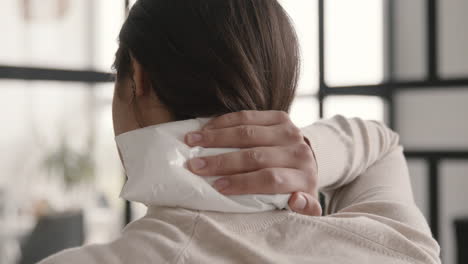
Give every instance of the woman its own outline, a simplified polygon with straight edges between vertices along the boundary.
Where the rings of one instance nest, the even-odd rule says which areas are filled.
[[[87,246],[69,250],[46,259],[43,263],[438,263],[439,247],[432,237],[424,218],[414,203],[407,169],[397,135],[379,123],[339,117],[313,124],[301,131],[292,124],[286,114],[294,95],[298,73],[298,46],[292,23],[276,0],[140,0],[135,4],[120,33],[120,46],[116,58],[117,79],[113,104],[113,117],[117,143],[128,178],[121,195],[125,198],[148,205],[148,215],[126,226],[121,238],[108,244]],[[326,216],[321,216],[316,197],[317,187],[326,195]]]

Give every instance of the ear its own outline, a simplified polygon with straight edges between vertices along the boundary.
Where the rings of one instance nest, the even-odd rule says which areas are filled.
[[[147,74],[144,70],[140,63],[132,56],[131,57],[132,64],[133,70],[133,80],[135,83],[135,90],[136,96],[141,96],[145,95],[150,88],[150,82]]]

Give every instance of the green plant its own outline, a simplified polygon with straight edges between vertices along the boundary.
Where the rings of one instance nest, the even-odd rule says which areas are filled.
[[[49,174],[50,175],[61,175],[67,188],[69,188],[76,184],[93,180],[95,175],[95,167],[93,158],[91,154],[91,145],[85,151],[79,152],[70,147],[66,140],[65,136],[62,136],[60,143],[57,149],[46,156],[43,163]]]

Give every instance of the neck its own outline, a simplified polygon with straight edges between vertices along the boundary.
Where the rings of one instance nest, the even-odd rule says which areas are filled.
[[[207,119],[194,119],[181,121],[146,127],[125,133],[116,137],[117,144],[121,153],[128,180],[122,191],[121,196],[128,200],[142,203],[148,206],[160,206],[179,207],[197,210],[239,213],[246,213],[266,211],[286,208],[289,195],[251,195],[225,196],[216,191],[211,185],[218,177],[200,177],[190,172],[186,167],[186,161],[195,157],[215,155],[235,150],[237,149],[191,148],[185,144],[183,138],[186,133],[200,129]]]

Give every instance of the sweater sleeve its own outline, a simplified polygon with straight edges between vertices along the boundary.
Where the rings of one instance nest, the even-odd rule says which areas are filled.
[[[414,201],[406,160],[399,142],[399,136],[381,123],[372,121],[364,121],[360,119],[346,119],[340,115],[331,119],[318,122],[304,129],[304,134],[310,141],[317,160],[319,189],[325,194],[327,202],[327,214],[332,214],[336,217],[367,217],[388,226],[413,243],[416,247],[414,251],[426,259],[425,263],[439,263],[440,247],[434,239],[424,217]]]
[[[303,129],[304,134],[309,138],[317,160],[319,189],[324,193],[327,199],[327,214],[333,214],[344,208],[356,203],[383,200],[399,202],[407,204],[414,204],[413,196],[406,163],[399,141],[399,136],[381,123],[374,121],[364,121],[360,119],[347,119],[341,116],[336,116],[328,120],[323,120]]]

